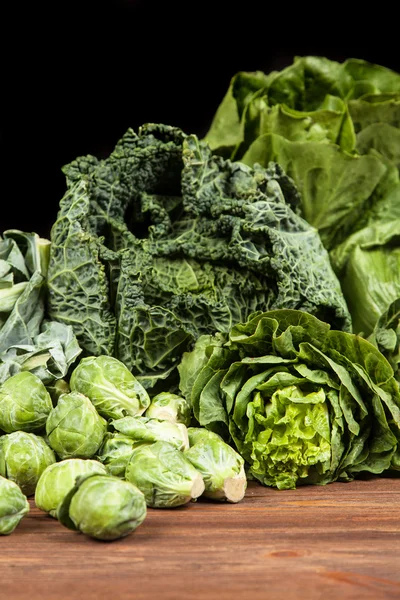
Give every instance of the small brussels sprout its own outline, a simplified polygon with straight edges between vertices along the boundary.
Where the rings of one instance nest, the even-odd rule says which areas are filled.
[[[139,416],[140,417],[125,417],[121,419],[111,421],[110,426],[126,436],[137,442],[143,442],[150,443],[158,441],[167,441],[180,450],[186,450],[189,446],[188,434],[186,426],[180,423],[173,423],[166,421]]]
[[[162,420],[166,420],[175,423],[181,423],[187,426],[190,424],[192,415],[191,407],[186,399],[178,395],[166,392],[162,392],[152,398],[150,405],[146,411],[145,416],[151,418],[156,418]]]
[[[147,505],[156,508],[168,508],[183,505],[199,497],[204,492],[204,483],[201,475],[184,455],[184,454],[168,442],[160,441],[152,444],[139,446],[133,452],[126,469],[126,479],[135,485],[144,493]]]
[[[83,458],[90,458],[95,455],[103,440],[107,427],[107,423],[98,413],[88,398],[77,392],[61,395],[58,402],[51,412],[46,423],[46,433],[48,437],[49,444],[61,459],[78,457]]]
[[[41,380],[35,375],[28,371],[21,371],[6,380],[0,388],[0,429],[8,433],[10,433],[21,430],[28,432],[38,431],[44,427],[48,416],[52,408],[52,402],[49,394]]]
[[[14,482],[20,487],[22,492],[27,496],[34,494],[37,483],[43,471],[50,465],[56,462],[56,458],[54,452],[46,443],[44,439],[36,434],[19,431],[5,435],[0,438],[0,475]]]
[[[53,381],[55,382],[47,385],[46,388],[49,393],[54,406],[56,405],[61,395],[69,393],[71,391],[69,385],[66,380],[62,379]]]
[[[215,440],[223,441],[222,437],[214,432],[210,431],[203,427],[189,427],[188,430],[189,443],[190,447],[199,442],[206,442],[210,441]]]
[[[103,443],[98,452],[97,459],[104,464],[109,474],[117,477],[124,478],[126,468],[133,450],[139,443],[120,433],[113,433],[107,432],[104,438]]]
[[[87,396],[95,406],[99,414],[107,418],[117,419],[129,415],[133,416],[143,414],[151,402],[145,389],[122,362],[110,356],[100,356],[98,357],[89,357],[82,359],[71,375],[70,384],[71,390],[79,392]]]
[[[189,448],[185,453],[186,457],[201,474],[203,478],[205,486],[204,496],[219,500],[225,500],[232,503],[236,503],[243,499],[247,485],[246,475],[244,469],[244,460],[232,447],[227,444],[219,438],[210,438],[203,441],[199,441]]]
[[[126,536],[137,528],[146,517],[147,509],[144,496],[140,490],[130,483],[109,475],[92,474],[77,478],[75,486],[66,496],[59,506],[57,512],[57,517],[63,525],[73,530],[77,530],[91,537],[103,540],[114,540]]]
[[[87,459],[71,458],[53,464],[46,468],[42,474],[38,482],[35,493],[35,503],[38,508],[50,514],[51,516],[56,517],[56,511],[58,506],[67,494],[74,486],[76,477],[92,473],[106,474],[106,469],[99,461]]]
[[[12,533],[22,519],[30,510],[29,502],[17,484],[3,477],[0,477],[0,535],[8,535]]]

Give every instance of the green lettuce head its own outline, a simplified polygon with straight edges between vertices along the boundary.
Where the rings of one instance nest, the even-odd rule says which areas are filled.
[[[106,474],[106,469],[100,462],[93,460],[86,460],[77,458],[73,458],[54,463],[46,468],[39,480],[35,492],[35,503],[38,508],[49,513],[52,517],[56,517],[57,507],[74,486],[77,477],[91,473]]]
[[[45,469],[50,465],[56,462],[56,458],[54,452],[47,444],[43,438],[32,433],[18,431],[4,436],[0,438],[0,475],[14,482],[20,487],[22,492],[27,496],[34,494],[38,480]]]
[[[200,424],[220,434],[234,445],[249,465],[250,474],[264,484],[284,489],[293,488],[299,483],[325,484],[338,479],[350,480],[359,472],[381,473],[387,469],[400,467],[398,440],[400,436],[400,398],[399,387],[393,376],[393,370],[383,355],[370,343],[359,336],[329,329],[329,325],[304,312],[292,310],[278,310],[253,315],[247,322],[234,326],[224,341],[219,338],[205,348],[206,363],[197,373],[190,394],[194,415]],[[182,358],[181,373],[185,372],[185,362],[190,356]]]
[[[184,397],[168,392],[162,392],[152,398],[151,402],[145,413],[146,417],[169,421],[173,423],[181,423],[187,426],[190,424],[192,415],[191,411],[191,407],[188,401]]]
[[[109,474],[117,477],[124,478],[127,465],[134,449],[141,442],[137,442],[129,437],[120,433],[115,433],[107,432],[104,438],[103,443],[98,452],[97,458],[106,468]]]
[[[141,491],[129,482],[105,474],[89,474],[77,478],[76,484],[63,500],[57,511],[57,517],[62,524],[71,529],[79,531],[93,538],[110,541],[124,537],[135,530],[145,519],[147,511],[145,499]]]
[[[144,493],[147,505],[154,508],[169,508],[183,505],[198,498],[204,492],[204,483],[201,475],[186,457],[169,442],[160,441],[147,445],[143,445],[135,449],[126,468],[126,479],[135,485]]]
[[[185,453],[185,455],[202,476],[204,481],[205,487],[204,496],[218,500],[225,500],[232,503],[236,503],[243,499],[247,485],[246,475],[244,469],[244,460],[235,450],[221,439],[217,434],[214,434],[207,439],[198,435],[198,441],[192,445]],[[192,434],[192,439],[197,436]]]
[[[21,371],[4,382],[0,389],[0,428],[8,433],[20,430],[29,432],[36,431],[44,428],[49,414],[53,407],[51,399],[49,394],[41,380],[29,371]]]
[[[61,459],[74,458],[90,458],[95,455],[103,440],[107,427],[107,423],[97,412],[94,406],[86,396],[77,392],[72,392],[60,396],[57,405],[51,411],[46,424],[46,433],[48,437],[49,444]]]
[[[189,444],[187,428],[183,423],[174,423],[167,421],[139,416],[141,417],[126,417],[116,420],[110,421],[110,427],[114,429],[138,443],[152,443],[158,441],[165,441],[170,443],[179,450],[184,450],[188,448]]]
[[[17,484],[3,477],[0,477],[0,535],[8,535],[12,533],[22,519],[30,510],[29,502]]]
[[[96,408],[100,415],[106,418],[118,419],[128,415],[133,416],[143,414],[150,403],[150,399],[146,391],[143,387],[122,362],[110,356],[102,356],[96,357],[92,356],[82,359],[71,375],[70,384],[71,390],[79,392],[87,396]]]

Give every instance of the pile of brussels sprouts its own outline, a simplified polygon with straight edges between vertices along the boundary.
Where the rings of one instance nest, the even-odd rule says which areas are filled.
[[[0,429],[3,433],[0,438],[0,534],[10,534],[29,510],[28,496],[35,495],[36,506],[58,520],[63,525],[98,539],[113,540],[125,536],[136,529],[146,517],[147,507],[169,508],[183,505],[202,496],[236,503],[243,498],[246,487],[244,462],[240,455],[216,434],[204,429],[191,426],[191,409],[185,398],[169,393],[160,393],[151,400],[147,392],[122,362],[112,357],[84,357],[72,372],[69,383],[61,379],[51,389],[51,395],[41,380],[31,372],[22,371],[6,380],[0,388]]]

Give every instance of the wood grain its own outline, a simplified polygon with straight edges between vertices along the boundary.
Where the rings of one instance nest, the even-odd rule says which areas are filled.
[[[149,509],[145,522],[127,538],[109,543],[96,541],[68,530],[34,507],[11,536],[0,538],[0,598],[16,600],[68,600],[81,598],[87,600],[177,600],[198,599],[215,600],[304,599],[311,600],[352,599],[375,600],[400,597],[400,479],[373,478],[368,480],[300,488],[294,491],[280,491],[264,488],[255,483],[250,483],[245,499],[237,505],[218,504],[203,500],[179,509]]]

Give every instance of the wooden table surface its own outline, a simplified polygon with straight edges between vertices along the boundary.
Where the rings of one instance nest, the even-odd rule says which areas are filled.
[[[0,538],[0,599],[61,600],[67,599],[106,600],[186,600],[203,598],[207,600],[270,599],[363,599],[400,598],[400,479],[374,478],[346,483],[335,483],[324,487],[310,486],[291,491],[276,491],[250,482],[245,499],[237,505],[219,504],[203,500],[178,509],[149,509],[147,519],[132,535],[114,542],[100,542],[68,530],[34,507],[12,535]]]

